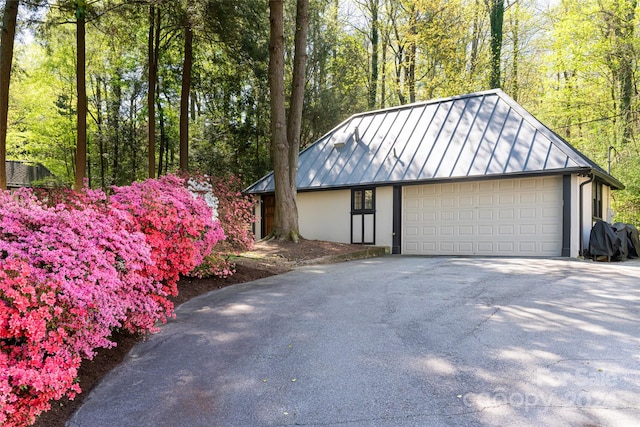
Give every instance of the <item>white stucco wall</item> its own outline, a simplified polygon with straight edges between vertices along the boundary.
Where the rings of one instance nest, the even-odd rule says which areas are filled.
[[[390,186],[386,187],[380,187],[376,188],[376,246],[383,246],[391,248],[393,241],[393,187]]]
[[[333,190],[297,193],[300,232],[303,238],[314,240],[322,240],[341,243],[351,243],[351,189]],[[376,191],[376,246],[392,246],[393,233],[392,229],[393,211],[393,187],[378,187]],[[261,208],[259,202],[255,207],[256,220],[254,228],[257,239],[263,238],[260,234],[262,220],[260,216]]]
[[[255,203],[254,206],[254,211],[255,221],[253,227],[254,234],[255,240],[259,240],[263,237],[261,234],[262,217],[261,216],[261,205],[262,201],[261,196],[253,195]]]
[[[580,230],[579,211],[580,213],[579,204],[579,184],[586,179],[581,178],[574,174],[571,174],[571,194],[569,203],[570,203],[571,218],[570,241],[570,250],[569,257],[578,257],[580,253]]]
[[[343,243],[350,243],[350,222],[351,190],[331,190],[329,191],[321,191],[298,193],[297,198],[300,232],[305,239],[316,240],[322,240]]]

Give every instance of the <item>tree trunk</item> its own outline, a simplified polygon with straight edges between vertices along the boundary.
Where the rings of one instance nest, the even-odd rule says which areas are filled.
[[[120,149],[121,128],[120,109],[122,102],[122,83],[121,72],[118,70],[112,78],[112,98],[108,103],[109,107],[110,125],[112,129],[113,154],[112,169],[112,174],[111,185],[118,185],[118,178],[120,174],[120,162],[121,158]]]
[[[188,172],[188,147],[189,125],[189,100],[192,64],[193,31],[187,17],[187,22],[185,28],[185,33],[184,58],[180,107],[180,132],[179,155],[180,170],[183,172]]]
[[[138,164],[137,159],[139,146],[136,137],[136,114],[133,113],[137,110],[136,103],[136,96],[131,93],[129,101],[129,113],[128,140],[130,144],[132,156],[132,176],[131,180],[136,182],[137,178],[137,170]]]
[[[382,45],[382,52],[381,75],[381,95],[380,108],[384,109],[386,106],[386,70],[387,52],[388,44],[387,42],[388,38],[384,37]]]
[[[102,79],[98,77],[96,80],[96,123],[98,132],[97,134],[99,153],[100,175],[101,188],[106,191],[106,175],[105,154],[104,139],[102,105],[102,92],[101,88],[102,84]]]
[[[155,7],[151,5],[149,11],[148,55],[148,88],[147,105],[149,114],[148,121],[148,174],[149,178],[155,178],[155,93],[157,82],[158,54],[158,50],[160,31],[160,11],[158,10],[156,20],[156,14]]]
[[[624,145],[631,142],[633,138],[633,131],[632,102],[634,94],[634,60],[635,56],[634,45],[634,33],[635,11],[637,5],[637,1],[633,0],[628,2],[624,2],[621,13],[620,35],[622,39],[620,44],[621,50],[619,57],[620,59],[620,101],[621,115],[623,123],[622,136]]]
[[[519,100],[519,69],[520,53],[519,38],[520,32],[519,27],[520,3],[516,1],[515,6],[515,10],[513,14],[513,19],[511,23],[513,39],[513,52],[512,75],[512,86],[511,95],[516,102]]]
[[[7,190],[6,162],[6,141],[8,122],[9,92],[16,25],[19,4],[19,0],[7,0],[5,4],[2,32],[0,42],[0,190]]]
[[[474,9],[474,15],[472,25],[472,35],[468,68],[469,70],[469,78],[472,79],[475,77],[476,68],[478,61],[478,55],[481,33],[482,29],[481,10],[480,0],[476,0],[476,6]]]
[[[368,106],[370,110],[375,108],[377,91],[378,75],[378,57],[379,35],[379,19],[378,15],[379,9],[379,0],[370,0],[369,5],[371,16],[371,44],[372,48],[371,57],[370,84],[369,89]]]
[[[303,101],[306,61],[306,45],[308,0],[297,0],[294,67],[290,105],[290,119],[287,126],[285,103],[284,68],[284,21],[283,0],[269,0],[270,16],[270,35],[268,76],[270,92],[271,127],[271,154],[274,170],[275,197],[276,201],[273,226],[271,237],[279,239],[297,241],[299,237],[298,214],[296,202],[296,190],[297,160],[300,141],[300,131]]]
[[[486,0],[489,8],[490,25],[491,39],[490,37],[491,55],[490,81],[489,82],[490,88],[501,88],[501,52],[503,32],[504,0]]]
[[[396,58],[396,90],[400,106],[406,104],[406,99],[403,93],[401,75],[402,77],[402,72],[404,68],[403,48],[399,45],[395,56]]]
[[[411,4],[410,9],[410,25],[409,30],[410,34],[409,45],[407,56],[407,60],[408,64],[406,69],[407,73],[406,83],[407,83],[409,95],[409,103],[416,103],[415,78],[417,47],[417,12],[414,4]]]
[[[87,149],[86,138],[86,126],[87,104],[85,74],[85,64],[86,60],[85,49],[85,23],[86,1],[78,1],[76,7],[76,23],[77,33],[76,37],[77,45],[77,62],[76,66],[77,80],[77,125],[76,158],[75,183],[75,189],[78,191],[84,187],[84,180],[86,173],[86,153]]]
[[[296,19],[296,29],[294,41],[295,45],[291,95],[290,102],[290,108],[287,126],[287,138],[289,146],[289,178],[291,190],[295,195],[297,188],[296,182],[297,176],[298,158],[301,142],[300,140],[306,78],[306,72],[307,56],[306,51],[308,24],[308,14],[309,0],[297,0]]]
[[[165,151],[168,150],[166,136],[165,128],[164,113],[159,95],[157,98],[157,106],[159,119],[160,131],[160,143],[158,161],[158,167],[157,176],[159,179],[163,172],[163,168],[167,168],[164,166],[165,158]]]

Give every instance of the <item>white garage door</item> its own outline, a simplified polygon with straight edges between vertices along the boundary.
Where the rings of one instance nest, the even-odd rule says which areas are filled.
[[[403,254],[441,255],[489,255],[512,256],[560,256],[562,247],[562,176],[423,185],[403,187]]]

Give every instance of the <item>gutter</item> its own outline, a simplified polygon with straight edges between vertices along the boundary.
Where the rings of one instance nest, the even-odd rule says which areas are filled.
[[[584,212],[583,211],[583,187],[588,184],[592,183],[594,181],[594,177],[592,173],[590,173],[587,175],[590,179],[580,184],[579,193],[579,220],[580,218],[579,225],[580,223],[579,237],[580,247],[579,252],[579,256],[584,257],[585,248],[583,247],[584,243],[583,230],[583,226],[584,221],[583,216]]]

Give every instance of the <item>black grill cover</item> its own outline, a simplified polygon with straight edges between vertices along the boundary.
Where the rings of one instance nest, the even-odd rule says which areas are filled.
[[[589,243],[589,254],[592,256],[600,256],[615,257],[619,255],[621,244],[620,238],[611,225],[604,221],[598,220],[593,227],[591,231]]]

